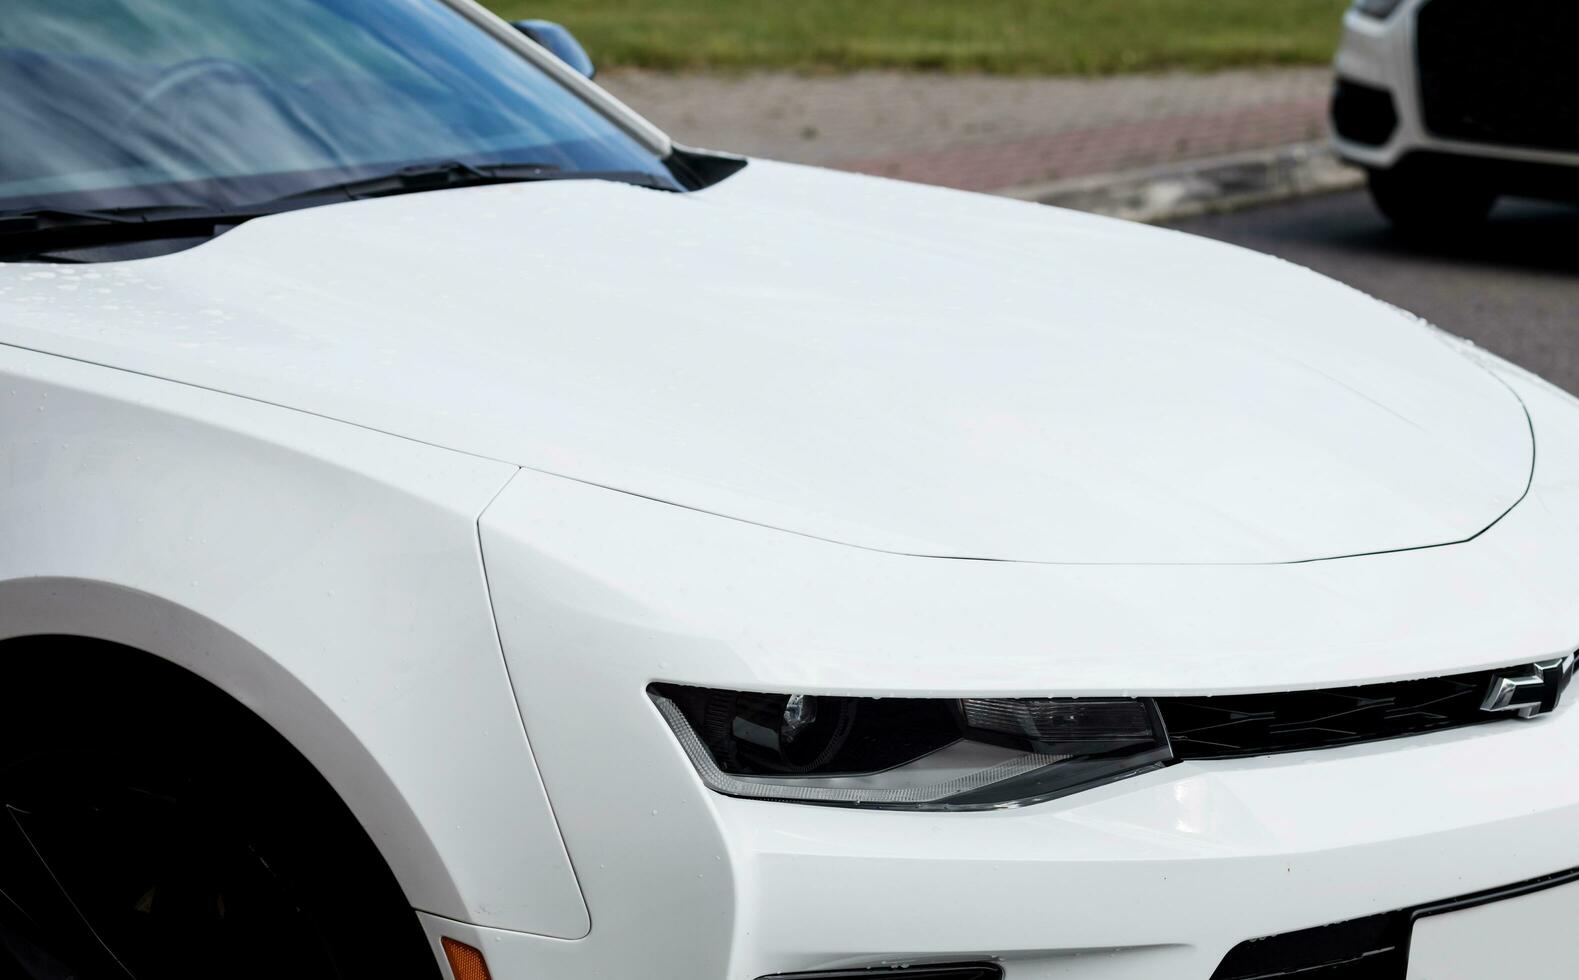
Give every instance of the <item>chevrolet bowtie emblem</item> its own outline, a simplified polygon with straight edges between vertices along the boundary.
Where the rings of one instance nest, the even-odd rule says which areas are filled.
[[[1490,712],[1516,712],[1521,718],[1528,718],[1554,710],[1574,675],[1576,655],[1572,654],[1565,657],[1539,662],[1532,665],[1494,672],[1481,709]]]

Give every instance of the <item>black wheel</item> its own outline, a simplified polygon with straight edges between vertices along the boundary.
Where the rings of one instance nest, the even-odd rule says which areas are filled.
[[[0,976],[47,980],[182,980],[204,978],[332,980],[435,980],[437,966],[410,908],[377,852],[335,794],[285,741],[217,690],[181,670],[119,648],[84,654],[53,642],[25,653],[0,648],[0,935]],[[12,670],[19,658],[33,664],[20,678]]]
[[[1414,236],[1456,236],[1475,229],[1483,224],[1498,196],[1496,191],[1468,169],[1448,166],[1432,161],[1405,161],[1392,169],[1368,171],[1368,184],[1371,195],[1378,208],[1400,232]]]

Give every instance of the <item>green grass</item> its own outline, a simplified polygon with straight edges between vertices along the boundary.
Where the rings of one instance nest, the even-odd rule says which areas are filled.
[[[1105,74],[1152,70],[1320,63],[1331,57],[1347,0],[483,0],[504,16],[555,19],[576,32],[600,66],[682,69],[839,71],[872,68],[1017,74]]]

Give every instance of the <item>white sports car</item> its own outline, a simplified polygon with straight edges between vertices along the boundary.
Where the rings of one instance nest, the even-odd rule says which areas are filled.
[[[1579,60],[1573,47],[1579,36],[1579,4],[1562,0],[1357,0],[1345,16],[1332,109],[1335,146],[1341,156],[1367,170],[1372,193],[1381,210],[1405,232],[1460,232],[1485,218],[1498,196],[1508,194],[1579,202]]]
[[[466,0],[7,0],[0,41],[0,975],[42,980],[237,978],[312,980],[830,980],[1203,980],[1572,976],[1564,927],[1579,915],[1579,712],[1561,702],[1579,640],[1579,406],[1568,395],[1415,319],[1293,265],[1175,233],[985,197],[680,148],[548,52],[578,53],[551,24],[515,29]]]

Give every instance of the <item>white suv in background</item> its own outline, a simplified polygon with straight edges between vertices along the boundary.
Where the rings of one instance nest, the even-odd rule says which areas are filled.
[[[1482,221],[1499,195],[1507,194],[1557,199],[1579,199],[1579,185],[1571,169],[1579,163],[1579,67],[1572,48],[1579,33],[1579,5],[1558,0],[1358,0],[1346,15],[1344,37],[1336,60],[1337,80],[1333,102],[1334,141],[1340,156],[1367,169],[1372,193],[1380,209],[1401,229],[1440,232]]]

